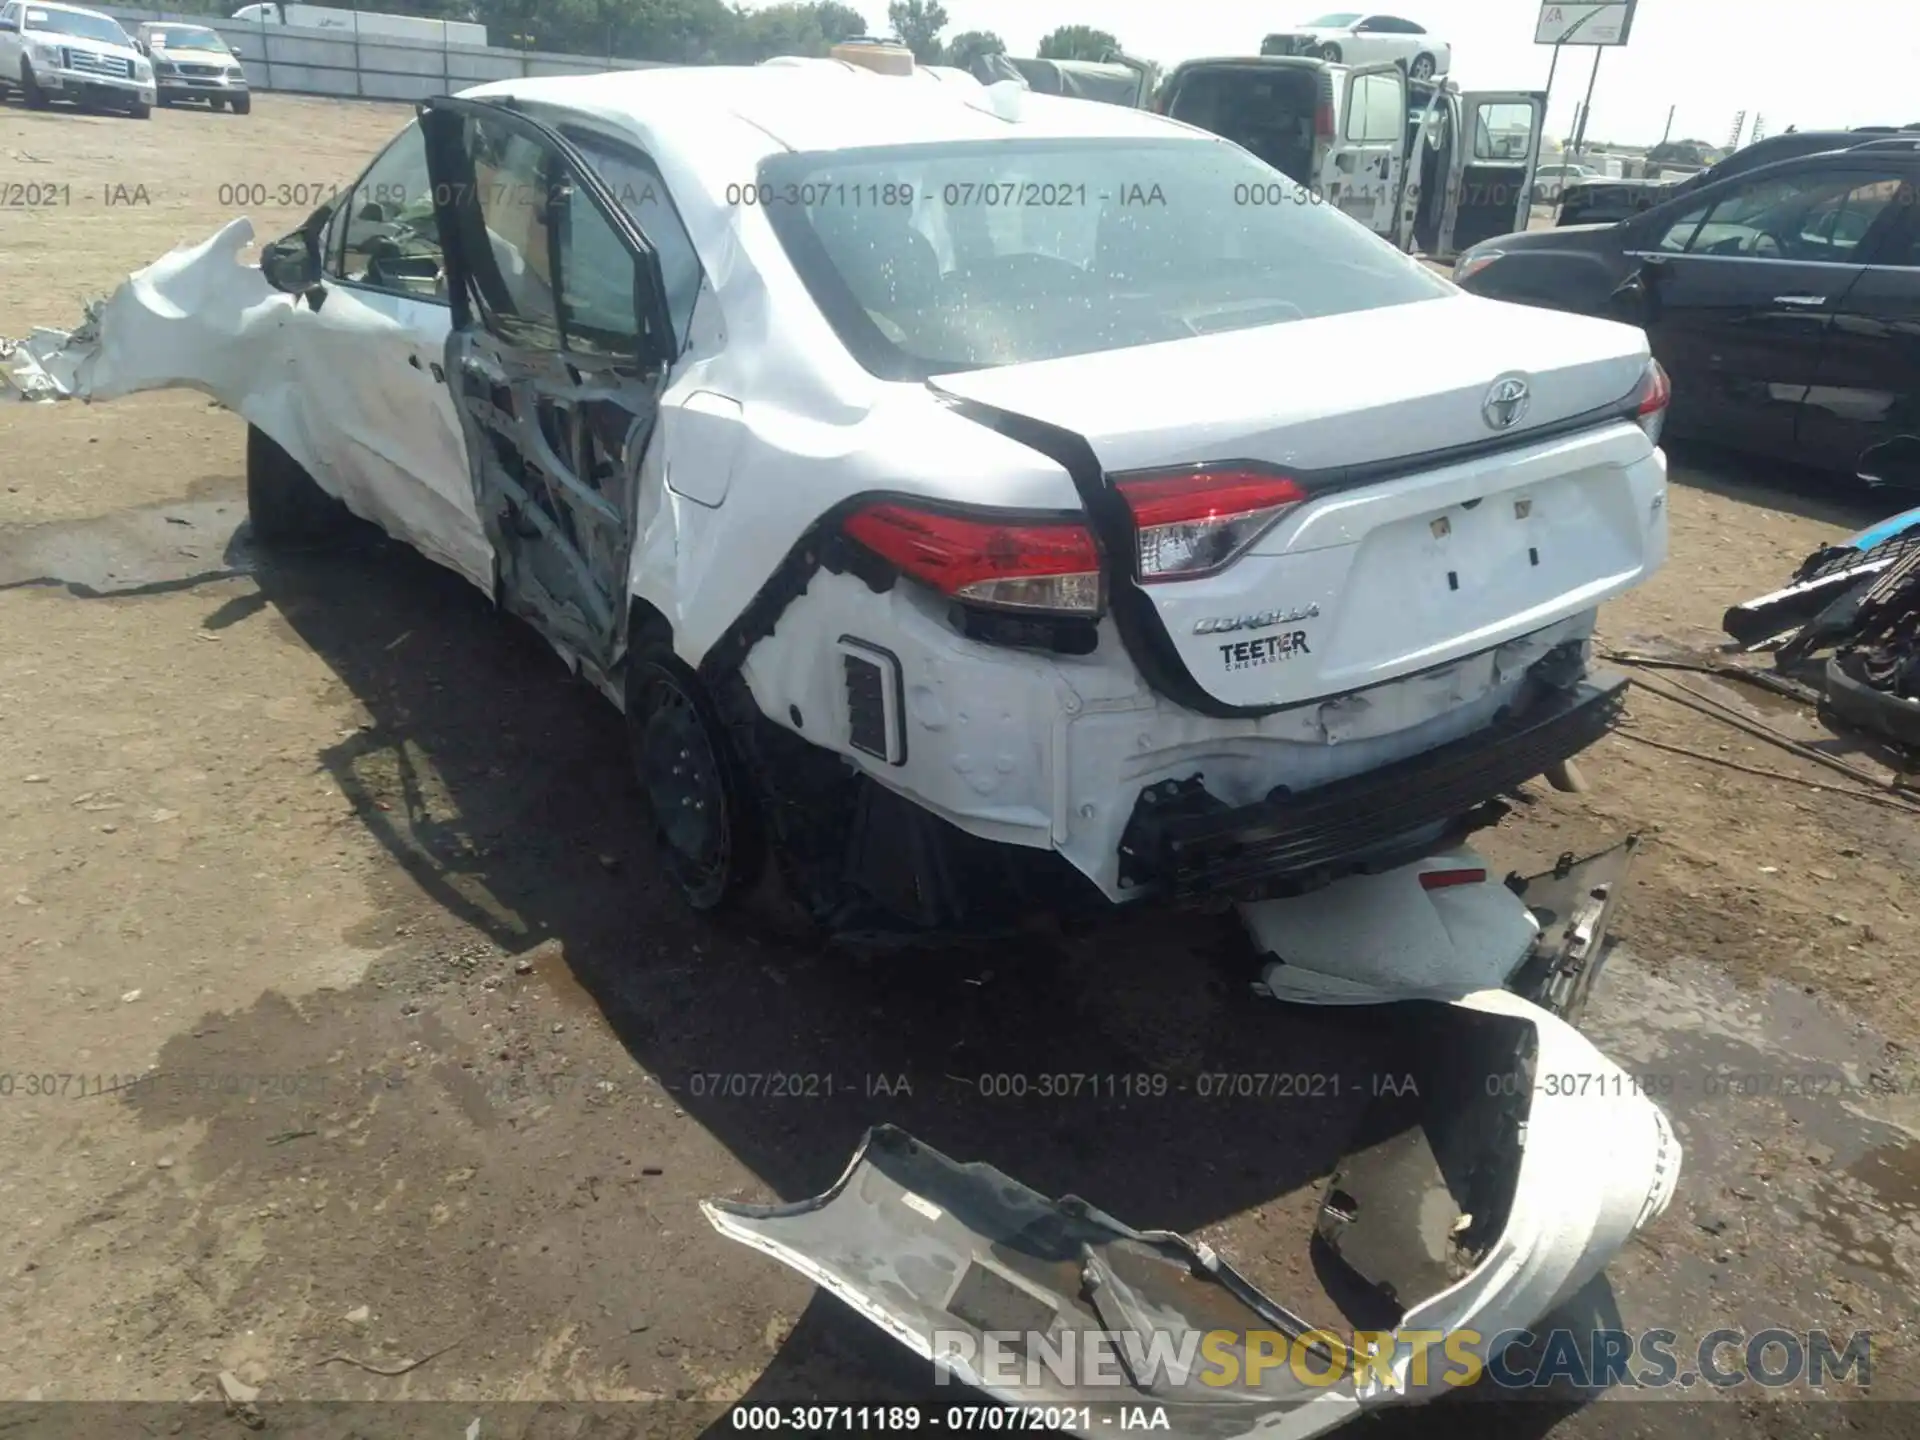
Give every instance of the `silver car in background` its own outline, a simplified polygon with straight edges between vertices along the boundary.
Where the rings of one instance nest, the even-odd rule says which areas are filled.
[[[160,104],[165,106],[184,101],[204,101],[210,109],[231,108],[237,115],[250,112],[250,92],[244,68],[222,36],[210,27],[147,21],[135,30],[135,46],[151,61]]]

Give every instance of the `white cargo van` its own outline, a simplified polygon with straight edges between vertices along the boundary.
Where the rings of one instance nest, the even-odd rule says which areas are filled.
[[[1153,100],[1155,110],[1232,140],[1403,249],[1445,261],[1486,237],[1525,229],[1545,110],[1545,94],[1532,91],[1461,91],[1451,80],[1413,81],[1398,63],[1353,67],[1296,55],[1190,60],[1170,73]]]

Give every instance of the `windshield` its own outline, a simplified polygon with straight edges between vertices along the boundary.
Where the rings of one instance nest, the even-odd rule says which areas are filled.
[[[992,141],[790,154],[771,158],[744,199],[762,204],[808,289],[849,349],[873,373],[903,379],[1089,353],[1438,298],[1451,289],[1424,268],[1236,145],[1218,139]]]
[[[1301,28],[1331,28],[1336,29],[1350,27],[1361,18],[1359,12],[1341,12],[1322,16],[1308,22]]]
[[[127,45],[131,42],[116,21],[109,17],[51,9],[30,8],[26,9],[23,30],[62,34],[118,45]]]
[[[196,50],[228,53],[225,43],[217,33],[209,29],[194,27],[157,27],[149,32],[151,44],[168,50]]]

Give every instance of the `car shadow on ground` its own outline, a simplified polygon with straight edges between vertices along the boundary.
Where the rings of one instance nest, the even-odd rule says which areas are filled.
[[[213,629],[265,603],[277,612],[364,704],[373,722],[318,757],[394,860],[441,906],[510,950],[557,939],[571,971],[637,1061],[675,1090],[680,1103],[784,1199],[808,1197],[834,1180],[871,1121],[895,1122],[960,1158],[992,1161],[1048,1194],[1075,1191],[1138,1223],[1195,1230],[1324,1175],[1379,1063],[1362,1025],[1255,1004],[1246,989],[1255,972],[1228,925],[1147,916],[1075,939],[1039,935],[993,947],[862,955],[793,949],[686,911],[656,871],[617,712],[566,670],[527,627],[495,611],[467,583],[393,544],[365,538],[327,552],[256,560],[261,596],[235,600],[205,621]],[[1319,1100],[1239,1103],[1194,1094],[1198,1075],[1280,1072],[1330,1076]],[[779,1106],[728,1077],[792,1075],[874,1104]],[[693,1000],[665,1003],[662,976],[693,983]]]
[[[233,552],[261,587],[206,617],[213,630],[270,606],[349,688],[372,719],[318,757],[372,833],[430,900],[510,952],[550,939],[628,1053],[714,1138],[784,1201],[826,1190],[874,1122],[898,1125],[959,1160],[990,1162],[1046,1195],[1076,1194],[1138,1227],[1195,1232],[1266,1206],[1258,1240],[1299,1254],[1247,1257],[1252,1276],[1290,1302],[1289,1279],[1312,1284],[1306,1244],[1324,1178],[1360,1119],[1376,1077],[1395,1074],[1392,1026],[1363,1013],[1294,1010],[1252,997],[1253,960],[1227,920],[1145,916],[1076,937],[1040,934],[993,948],[864,956],[795,950],[690,915],[656,872],[617,712],[567,671],[529,629],[497,612],[465,581],[370,533],[323,552],[254,556],[242,529]],[[844,1402],[887,1394],[942,1404],[921,1364],[821,1293],[745,1400],[819,1398],[822,1373],[849,1376]]]

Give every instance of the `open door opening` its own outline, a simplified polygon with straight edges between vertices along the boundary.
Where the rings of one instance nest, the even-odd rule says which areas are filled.
[[[1527,229],[1530,216],[1531,192],[1542,136],[1546,97],[1538,92],[1466,92],[1458,97],[1459,126],[1450,160],[1445,213],[1435,243],[1426,249],[1434,258],[1449,259],[1490,238]]]
[[[466,439],[478,513],[494,551],[499,601],[528,620],[558,648],[606,673],[624,642],[625,591],[641,462],[653,433],[674,335],[654,250],[578,152],[556,132],[498,104],[441,98],[421,110],[454,317],[444,364]]]
[[[1322,110],[1331,119],[1331,99],[1325,69],[1317,63],[1229,62],[1181,67],[1163,101],[1166,114],[1232,141],[1298,183],[1312,188],[1316,178],[1316,147]]]

